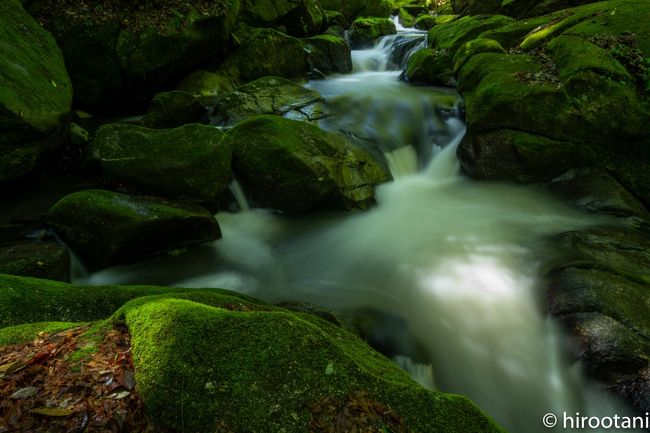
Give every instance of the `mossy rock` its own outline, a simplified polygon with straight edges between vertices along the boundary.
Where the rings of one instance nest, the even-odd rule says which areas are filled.
[[[517,17],[533,17],[541,15],[545,15],[553,12],[595,2],[597,0],[504,0],[502,3],[502,10],[504,14]]]
[[[173,294],[178,298],[191,300],[208,305],[252,310],[254,309],[275,309],[259,300],[232,291],[220,289],[192,289],[150,286],[106,286],[74,285],[62,282],[0,274],[0,329],[10,327],[45,322],[61,321],[66,322],[92,322],[108,318],[128,301],[138,298],[151,296]],[[32,330],[42,331],[34,324]]]
[[[142,123],[145,127],[152,128],[173,128],[192,123],[197,123],[206,119],[207,115],[207,109],[191,94],[187,92],[179,90],[160,93],[154,96],[145,115],[142,119]]]
[[[34,15],[53,34],[62,50],[73,83],[75,103],[78,107],[91,112],[121,110],[127,104],[143,105],[156,93],[162,89],[170,86],[205,62],[222,58],[238,16],[239,0],[202,0],[171,5],[159,2],[107,3],[89,2],[82,5],[75,1],[56,2],[52,0],[42,0],[34,5]]]
[[[442,85],[453,85],[455,82],[453,73],[447,66],[445,60],[445,55],[435,50],[428,48],[424,48],[416,52],[409,58],[405,74],[408,81],[412,83],[437,84]]]
[[[352,71],[351,49],[347,42],[343,37],[330,35],[319,35],[305,40],[305,47],[308,53],[307,60],[311,69],[316,69],[321,72],[326,73],[348,73]]]
[[[240,15],[240,19],[246,24],[257,27],[269,27],[284,26],[288,34],[298,37],[305,37],[312,36],[319,33],[323,29],[324,23],[324,12],[319,3],[315,0],[242,0]]]
[[[0,40],[4,41],[0,63],[0,184],[23,177],[36,169],[49,153],[57,150],[66,138],[72,103],[72,86],[60,51],[51,35],[35,22],[17,0],[5,0],[0,5]]]
[[[220,98],[217,102],[213,113],[221,123],[227,125],[233,125],[258,114],[272,114],[297,119],[316,120],[319,116],[319,108],[324,100],[320,94],[291,81],[280,77],[264,77],[251,82],[240,87],[236,90]]]
[[[353,21],[358,17],[389,17],[393,6],[389,0],[321,0],[320,3],[325,10],[337,11],[344,15],[349,22]]]
[[[414,27],[416,22],[416,21],[415,17],[410,14],[405,8],[400,8],[398,14],[398,18],[401,25],[405,27]]]
[[[348,34],[348,38],[353,48],[357,49],[371,47],[375,44],[380,37],[387,35],[396,34],[396,28],[394,22],[388,18],[369,18],[365,17],[356,19],[352,24]]]
[[[425,15],[418,16],[414,23],[414,27],[421,30],[428,30],[432,27],[437,24],[436,22],[436,18],[430,15],[424,14]]]
[[[147,410],[159,428],[199,433],[217,426],[233,431],[265,431],[306,432],[323,422],[335,423],[337,412],[321,414],[320,405],[344,403],[356,394],[363,394],[369,403],[374,402],[389,407],[402,422],[405,431],[470,432],[496,432],[501,430],[464,397],[442,394],[423,389],[395,364],[371,349],[347,331],[312,316],[282,311],[232,311],[174,298],[170,296],[125,305],[115,316],[125,321],[131,332],[136,379]],[[391,426],[390,419],[377,416],[376,426]],[[216,335],[217,339],[206,339],[205,335]]]
[[[40,333],[52,334],[83,325],[83,323],[67,322],[39,322],[35,323],[30,323],[2,328],[0,330],[0,347],[27,343],[38,337]]]
[[[497,14],[501,13],[501,6],[502,0],[450,0],[453,9],[456,14],[467,14],[471,15],[492,14]]]
[[[84,190],[64,197],[51,208],[48,214],[48,219],[52,227],[65,243],[79,255],[89,268],[96,269],[115,264],[126,264],[135,262],[176,249],[218,239],[221,234],[218,224],[212,214],[199,206],[152,197],[134,196],[103,190]]]
[[[327,25],[328,27],[335,26],[339,26],[343,28],[349,28],[350,23],[343,14],[337,11],[326,10],[325,13]]]
[[[480,53],[487,53],[489,52],[506,54],[506,52],[499,42],[488,38],[478,38],[466,43],[457,50],[453,60],[453,68],[454,72],[460,71],[459,70],[469,58]]]
[[[108,124],[99,128],[91,142],[86,149],[86,157],[89,165],[98,166],[101,174],[108,181],[126,185],[144,194],[150,194],[208,204],[214,203],[227,188],[231,175],[231,149],[228,137],[217,128],[205,125],[191,124],[173,129],[152,129],[126,124]]]
[[[69,280],[70,270],[70,256],[68,250],[63,246],[57,243],[51,242],[30,242],[25,241],[0,247],[0,274],[7,274],[64,281]]]
[[[246,40],[242,41],[242,45],[231,54],[220,68],[221,72],[227,76],[237,77],[246,82],[267,76],[278,76],[288,78],[304,77],[309,72],[305,49],[301,40],[272,29],[254,29]]]
[[[294,213],[322,210],[342,210],[367,207],[374,202],[374,186],[390,179],[388,174],[375,162],[370,154],[348,142],[340,135],[324,131],[313,125],[276,116],[263,115],[251,118],[239,124],[229,132],[233,142],[233,164],[236,173],[254,202],[262,206]]]
[[[512,22],[511,18],[498,15],[494,16],[479,16],[473,17],[467,16],[457,19],[453,15],[449,21],[439,23],[430,29],[428,35],[429,50],[411,57],[407,66],[407,76],[409,80],[437,85],[449,85],[454,83],[454,57],[459,49],[465,44],[479,37],[481,33],[504,26]]]
[[[209,104],[214,101],[217,97],[234,90],[235,86],[231,79],[222,75],[212,72],[204,70],[198,70],[186,76],[178,85],[176,89],[187,92],[191,94],[202,102]]]
[[[643,3],[634,7],[624,0],[591,4],[554,13],[547,16],[513,23],[481,33],[478,38],[495,40],[515,54],[469,52],[457,69],[458,86],[466,101],[468,124],[468,137],[461,146],[460,154],[464,166],[472,175],[525,180],[547,181],[558,174],[550,156],[558,149],[556,145],[546,148],[549,141],[563,147],[562,169],[593,166],[610,171],[618,181],[646,204],[650,202],[650,178],[641,167],[646,158],[644,150],[650,142],[650,107],[641,60],[650,54],[650,33],[638,23],[639,17],[650,16],[650,5]],[[508,147],[494,139],[499,129],[514,131],[525,134],[526,140],[518,140],[519,144],[527,143],[528,149],[519,148],[527,158],[521,158],[519,171],[510,164],[503,164],[500,174],[496,161],[501,158],[514,163]],[[542,177],[543,164],[536,164],[535,172],[526,174],[534,155],[549,164],[546,178]],[[481,158],[487,165],[481,169],[476,164],[478,155],[493,155],[493,158]],[[611,112],[625,112],[625,116],[612,116]],[[572,167],[564,166],[571,161]],[[496,146],[490,149],[481,146]]]

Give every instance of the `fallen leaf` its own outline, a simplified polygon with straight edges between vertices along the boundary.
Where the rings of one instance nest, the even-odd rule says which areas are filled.
[[[114,392],[105,397],[108,399],[112,399],[119,400],[129,396],[131,393],[130,391],[122,390],[123,391]]]
[[[50,408],[45,407],[41,408],[38,408],[30,410],[30,413],[35,414],[51,417],[66,417],[71,415],[75,413],[74,410],[59,408]]]
[[[12,399],[19,399],[28,398],[33,396],[37,394],[39,390],[37,387],[26,387],[21,389],[20,389],[13,393],[10,397]]]
[[[11,373],[16,372],[26,367],[27,365],[24,361],[20,360],[14,362],[0,366],[0,373],[8,374]]]

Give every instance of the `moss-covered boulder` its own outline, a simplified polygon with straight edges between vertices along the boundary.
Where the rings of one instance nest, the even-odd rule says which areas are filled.
[[[428,47],[410,58],[407,67],[406,76],[411,81],[439,85],[454,85],[454,57],[459,49],[469,42],[477,38],[484,32],[505,26],[512,22],[511,18],[498,15],[494,16],[483,15],[474,17],[466,16],[458,19],[454,16],[450,16],[431,28],[428,34]]]
[[[234,292],[216,289],[189,289],[142,286],[111,286],[89,287],[0,275],[0,345],[29,341],[40,332],[54,332],[72,327],[75,323],[99,320],[83,338],[91,348],[115,324],[126,325],[130,333],[137,389],[156,428],[165,431],[205,432],[206,428],[233,432],[281,430],[288,432],[327,432],[333,425],[372,428],[397,432],[490,433],[503,431],[465,397],[434,392],[422,388],[394,363],[376,352],[352,334],[330,323],[308,314],[295,313]]]
[[[370,154],[348,142],[340,135],[324,131],[311,124],[286,119],[276,116],[263,115],[254,117],[239,124],[229,132],[233,142],[233,166],[244,187],[254,202],[262,206],[290,212],[304,212],[327,209],[367,208],[374,200],[374,187],[378,184],[389,180],[389,176],[373,159]]]
[[[127,103],[137,103],[142,104],[163,88],[171,85],[207,61],[222,58],[231,32],[237,19],[239,8],[239,0],[205,0],[171,3],[161,0],[153,0],[145,2],[88,2],[43,0],[32,4],[37,19],[53,34],[62,50],[74,87],[74,95],[77,106],[88,111],[121,109]]]
[[[408,10],[404,8],[400,8],[398,14],[398,18],[401,25],[405,27],[414,27],[416,21],[415,17],[410,14]]]
[[[612,1],[593,4],[490,30],[478,35],[483,39],[494,39],[511,52],[456,52],[457,59],[465,59],[457,68],[459,90],[465,96],[468,122],[468,133],[459,149],[459,155],[467,174],[484,178],[517,179],[521,181],[547,181],[572,167],[594,166],[607,170],[626,188],[646,202],[650,203],[650,176],[639,167],[647,161],[647,147],[650,143],[650,111],[647,68],[642,65],[650,52],[650,32],[639,24],[639,18],[650,17],[650,5],[645,3],[634,6],[624,1]],[[611,116],[614,112],[625,113],[621,116]]]
[[[355,18],[363,16],[368,17],[388,17],[390,14],[393,6],[389,0],[321,0],[320,2],[324,9],[328,10],[337,11],[344,15],[351,23]]]
[[[436,25],[436,18],[432,16],[427,14],[423,14],[423,15],[417,17],[417,18],[414,23],[414,27],[421,30],[428,30],[435,25]]]
[[[255,115],[262,114],[272,114],[295,119],[314,120],[320,117],[320,110],[323,100],[322,96],[317,92],[306,88],[289,80],[278,77],[264,77],[251,82],[238,88],[234,91],[221,97],[217,102],[214,111],[214,115],[220,123],[227,125],[233,125]]]
[[[282,26],[286,29],[288,34],[299,37],[313,36],[323,30],[325,14],[317,0],[242,0],[240,14],[240,18],[244,23],[256,27],[273,27]]]
[[[288,78],[304,77],[309,72],[305,49],[301,40],[272,29],[261,28],[252,30],[245,39],[241,41],[241,46],[232,53],[220,68],[221,72],[228,76],[237,77],[244,81],[250,81],[267,76],[278,76]]]
[[[220,238],[220,230],[218,224],[212,214],[199,206],[152,197],[134,196],[103,190],[85,190],[68,195],[55,204],[48,213],[48,219],[52,227],[65,243],[74,250],[91,269],[96,269],[113,264],[133,263],[168,251]]]
[[[24,241],[0,246],[0,274],[6,274],[39,278],[54,280],[67,281],[70,275],[70,255],[67,249],[60,244],[53,242],[43,242]]]
[[[354,21],[348,33],[348,37],[352,47],[356,49],[372,47],[381,36],[396,34],[396,28],[394,22],[388,18],[365,18],[359,18]]]
[[[34,170],[49,152],[57,149],[66,138],[72,101],[72,88],[61,53],[54,40],[23,8],[18,0],[5,0],[0,5],[0,40],[5,41],[0,48],[0,187],[6,182],[25,176]]]
[[[650,303],[647,295],[650,289],[650,236],[646,233],[625,228],[606,228],[563,234],[560,239],[572,261],[555,269],[550,275],[550,287],[548,297],[549,311],[568,327],[576,342],[576,356],[580,358],[591,375],[607,385],[608,389],[625,399],[641,413],[648,412],[650,405],[646,397],[650,384],[646,372],[650,365],[650,324],[647,313]]]
[[[207,110],[192,94],[180,90],[158,93],[152,100],[146,113],[142,119],[142,123],[145,127],[152,128],[173,128],[187,124],[200,122],[206,119],[207,115]]]
[[[214,203],[226,189],[231,175],[231,150],[229,138],[217,128],[205,125],[191,124],[173,129],[153,129],[127,124],[108,124],[99,128],[91,142],[86,149],[86,157],[89,166],[98,169],[105,180],[125,185],[145,194],[161,195],[167,197],[208,204]]]
[[[331,35],[319,35],[305,40],[305,47],[307,51],[307,59],[310,69],[316,69],[323,73],[348,73],[352,71],[351,49],[347,42],[343,37]]]
[[[286,432],[327,431],[329,426],[354,421],[343,409],[335,409],[357,402],[371,407],[390,408],[391,414],[370,411],[365,422],[383,430],[401,431],[472,432],[495,432],[500,430],[464,397],[436,393],[423,389],[395,364],[372,350],[353,335],[327,322],[314,317],[280,310],[240,312],[167,297],[146,301],[134,300],[115,315],[122,316],[131,331],[137,383],[148,411],[159,427],[169,429],[183,429],[188,432],[204,432],[207,426],[223,426],[231,431],[273,431],[281,429]],[[205,339],[206,335],[218,335],[217,339]]]
[[[178,84],[177,89],[190,93],[196,98],[207,105],[211,104],[219,96],[234,90],[235,85],[230,78],[216,73],[200,69],[188,75]]]

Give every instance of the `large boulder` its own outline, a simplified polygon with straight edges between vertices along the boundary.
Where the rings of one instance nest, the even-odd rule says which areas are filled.
[[[246,24],[257,27],[269,27],[284,26],[288,34],[298,37],[312,36],[319,33],[323,28],[325,15],[318,1],[314,0],[243,0],[241,6],[240,19]]]
[[[189,93],[206,105],[212,105],[217,97],[234,90],[235,84],[230,78],[216,73],[200,69],[186,76],[177,86],[177,90],[181,90]]]
[[[199,206],[152,197],[142,196],[134,196],[103,190],[84,190],[64,197],[51,208],[48,214],[48,220],[55,231],[67,245],[77,253],[90,269],[98,269],[109,265],[134,263],[155,255],[220,238],[219,226],[212,214]]]
[[[289,433],[344,431],[367,431],[465,433],[498,433],[504,431],[465,397],[440,393],[422,388],[394,363],[372,349],[357,337],[335,325],[311,315],[292,312],[231,291],[216,289],[190,289],[146,286],[78,286],[35,279],[0,275],[0,346],[30,342],[41,332],[52,333],[75,326],[73,322],[96,321],[89,331],[80,335],[78,342],[88,353],[100,346],[114,327],[128,328],[137,391],[156,430],[195,433],[209,431],[282,431]],[[65,359],[73,365],[80,361]]]
[[[62,50],[73,83],[75,102],[78,107],[90,111],[119,109],[126,105],[136,103],[142,104],[163,88],[171,85],[207,61],[221,58],[238,15],[240,0],[205,0],[171,3],[161,0],[142,2],[84,2],[44,0],[33,3],[33,12],[37,19],[53,34]]]
[[[189,124],[173,129],[153,129],[127,124],[107,124],[98,129],[93,140],[86,147],[86,157],[89,167],[98,169],[105,180],[127,186],[145,194],[151,194],[207,204],[213,204],[226,189],[231,175],[231,148],[229,138],[217,128],[205,125]]]
[[[227,125],[233,125],[255,115],[262,114],[274,114],[298,120],[314,120],[318,118],[323,100],[322,96],[317,92],[306,88],[289,80],[279,77],[264,77],[251,82],[238,88],[234,91],[218,99],[214,110],[214,114],[220,123]]]
[[[67,249],[59,243],[49,242],[22,241],[0,246],[0,274],[7,274],[65,281],[69,280],[70,272],[71,258]]]
[[[534,20],[538,30],[525,30],[531,23],[518,26],[512,25],[483,33],[482,38],[497,38],[511,54],[480,52],[468,55],[457,73],[460,91],[465,96],[468,122],[468,133],[459,149],[459,155],[465,171],[474,177],[528,181],[547,181],[572,167],[595,166],[607,170],[626,188],[646,203],[650,203],[650,175],[640,167],[648,162],[646,149],[650,144],[650,110],[646,87],[648,78],[638,66],[650,53],[650,32],[640,24],[644,16],[650,19],[650,4],[643,3],[635,6],[623,1],[612,1],[585,6]],[[611,113],[626,113],[617,117]]]
[[[272,29],[261,28],[252,30],[241,43],[239,47],[232,53],[222,65],[220,70],[224,75],[238,78],[246,82],[267,76],[278,76],[288,78],[304,77],[309,72],[305,49],[301,40]]]
[[[352,47],[356,49],[372,47],[381,36],[396,34],[396,27],[393,21],[388,18],[365,18],[359,18],[354,21],[348,33],[348,38]]]
[[[327,209],[367,208],[374,201],[374,187],[378,184],[389,180],[389,175],[375,162],[370,154],[348,142],[340,135],[324,131],[308,123],[285,119],[277,116],[260,115],[239,124],[229,132],[233,142],[233,166],[244,187],[256,204],[288,212],[304,212]]]
[[[332,35],[319,35],[305,40],[305,46],[308,53],[307,59],[310,69],[316,69],[323,73],[348,73],[352,71],[351,49],[347,42],[343,37]]]
[[[572,261],[555,269],[550,275],[550,289],[548,295],[548,310],[568,327],[575,341],[576,356],[582,360],[588,372],[607,386],[609,390],[630,402],[641,414],[650,410],[650,402],[647,397],[650,387],[647,372],[650,367],[650,321],[647,312],[650,307],[650,236],[646,233],[626,228],[608,228],[562,234],[560,240]]]
[[[22,177],[33,171],[48,153],[58,148],[66,137],[72,102],[72,88],[61,53],[53,38],[26,13],[18,0],[5,0],[0,5],[0,38],[3,42],[0,46],[0,186],[8,181]]]

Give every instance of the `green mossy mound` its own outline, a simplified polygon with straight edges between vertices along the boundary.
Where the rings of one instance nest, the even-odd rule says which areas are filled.
[[[233,125],[255,115],[262,114],[271,114],[289,117],[295,119],[313,120],[319,117],[319,108],[323,100],[322,96],[318,93],[286,79],[278,77],[264,77],[251,82],[238,88],[234,91],[221,97],[216,103],[214,114],[221,123],[227,125]]]
[[[241,46],[230,55],[221,67],[220,71],[225,75],[239,78],[245,82],[268,76],[278,76],[288,78],[294,78],[305,77],[308,71],[308,67],[305,49],[301,40],[272,29],[262,29],[253,29],[241,43]]]
[[[324,409],[345,404],[354,394],[385,409],[374,421],[380,426],[393,425],[397,419],[407,431],[453,433],[489,433],[503,431],[464,397],[437,393],[422,388],[395,364],[373,350],[352,334],[317,317],[288,311],[236,293],[217,289],[187,289],[144,286],[108,286],[86,287],[35,279],[0,275],[0,329],[0,345],[27,342],[41,332],[55,332],[73,327],[75,323],[51,322],[57,320],[85,322],[107,319],[92,326],[84,338],[92,340],[113,324],[126,324],[130,331],[138,393],[144,398],[146,410],[159,429],[191,432],[218,431],[265,431],[281,429],[287,432],[306,432],[317,423],[335,424],[339,414]]]
[[[323,29],[325,15],[318,1],[314,0],[243,0],[241,6],[240,18],[244,23],[256,27],[273,27],[282,26],[286,29],[288,34],[298,37],[304,37],[316,35]]]
[[[319,35],[305,40],[305,46],[308,52],[307,59],[311,70],[316,69],[323,73],[348,73],[352,71],[351,49],[347,42],[343,37],[332,35]]]
[[[421,30],[428,30],[435,25],[436,25],[436,18],[430,15],[424,15],[418,16],[414,23],[414,27]]]
[[[179,90],[160,93],[154,96],[145,115],[142,120],[142,124],[146,127],[151,128],[175,128],[187,124],[200,122],[207,117],[207,109],[191,94],[187,92]]]
[[[55,37],[62,51],[73,83],[75,101],[78,107],[90,111],[114,111],[121,108],[127,103],[142,104],[163,88],[173,84],[205,62],[222,58],[238,16],[239,0],[202,0],[191,2],[166,2],[161,0],[142,2],[127,2],[112,0],[102,2],[67,0],[44,0],[34,3],[34,15]]]
[[[212,205],[227,188],[231,173],[231,148],[229,138],[217,128],[205,125],[191,124],[173,129],[156,130],[127,124],[109,124],[100,127],[86,150],[86,157],[90,166],[98,166],[104,179],[131,187],[144,194],[157,195]]]
[[[233,142],[233,166],[245,189],[259,205],[289,212],[305,212],[319,210],[367,208],[374,201],[374,187],[378,184],[389,180],[389,175],[375,162],[370,154],[348,142],[340,135],[324,131],[311,124],[286,119],[276,116],[263,115],[254,117],[239,124],[229,132]]]
[[[68,250],[63,246],[57,243],[51,242],[27,242],[22,242],[4,246],[0,246],[0,274],[7,274],[64,281],[68,280],[70,272],[70,256]]]
[[[210,212],[198,206],[151,197],[133,196],[102,190],[85,190],[68,195],[62,199],[49,210],[48,219],[53,228],[63,241],[73,249],[92,270],[114,264],[132,263],[172,250],[220,238],[219,226]]]
[[[410,14],[409,11],[404,8],[400,8],[398,14],[398,18],[401,25],[405,27],[414,27],[416,21],[415,17]]]
[[[352,24],[348,34],[348,38],[353,48],[358,49],[372,47],[381,36],[396,34],[396,28],[394,22],[388,18],[364,18],[357,18]]]
[[[0,40],[4,41],[0,49],[0,186],[4,183],[27,175],[39,165],[48,153],[58,149],[66,137],[72,101],[72,86],[64,65],[63,57],[53,38],[28,15],[17,0],[5,0],[0,5]]]
[[[387,405],[404,420],[410,431],[467,432],[485,432],[501,431],[465,398],[427,391],[415,384],[405,372],[347,332],[329,323],[311,316],[281,311],[231,311],[167,297],[163,297],[144,303],[135,300],[136,305],[126,304],[115,316],[123,319],[131,331],[136,379],[148,411],[159,427],[195,432],[224,428],[234,431],[267,431],[304,432],[309,430],[313,407],[324,400],[338,402],[359,391],[367,392],[369,397]]]
[[[611,171],[616,179],[646,203],[650,202],[650,176],[640,169],[647,157],[645,150],[650,143],[650,113],[649,94],[646,89],[647,69],[642,65],[650,52],[650,32],[638,24],[646,16],[650,20],[650,3],[641,3],[635,6],[626,1],[610,1],[579,7],[521,23],[514,23],[481,34],[479,38],[496,40],[511,54],[477,52],[459,54],[466,50],[466,45],[455,52],[466,60],[457,68],[459,89],[467,101],[468,133],[459,150],[459,155],[467,174],[483,178],[517,179],[521,181],[547,181],[569,168],[593,165]],[[611,113],[626,113],[616,117]]]

